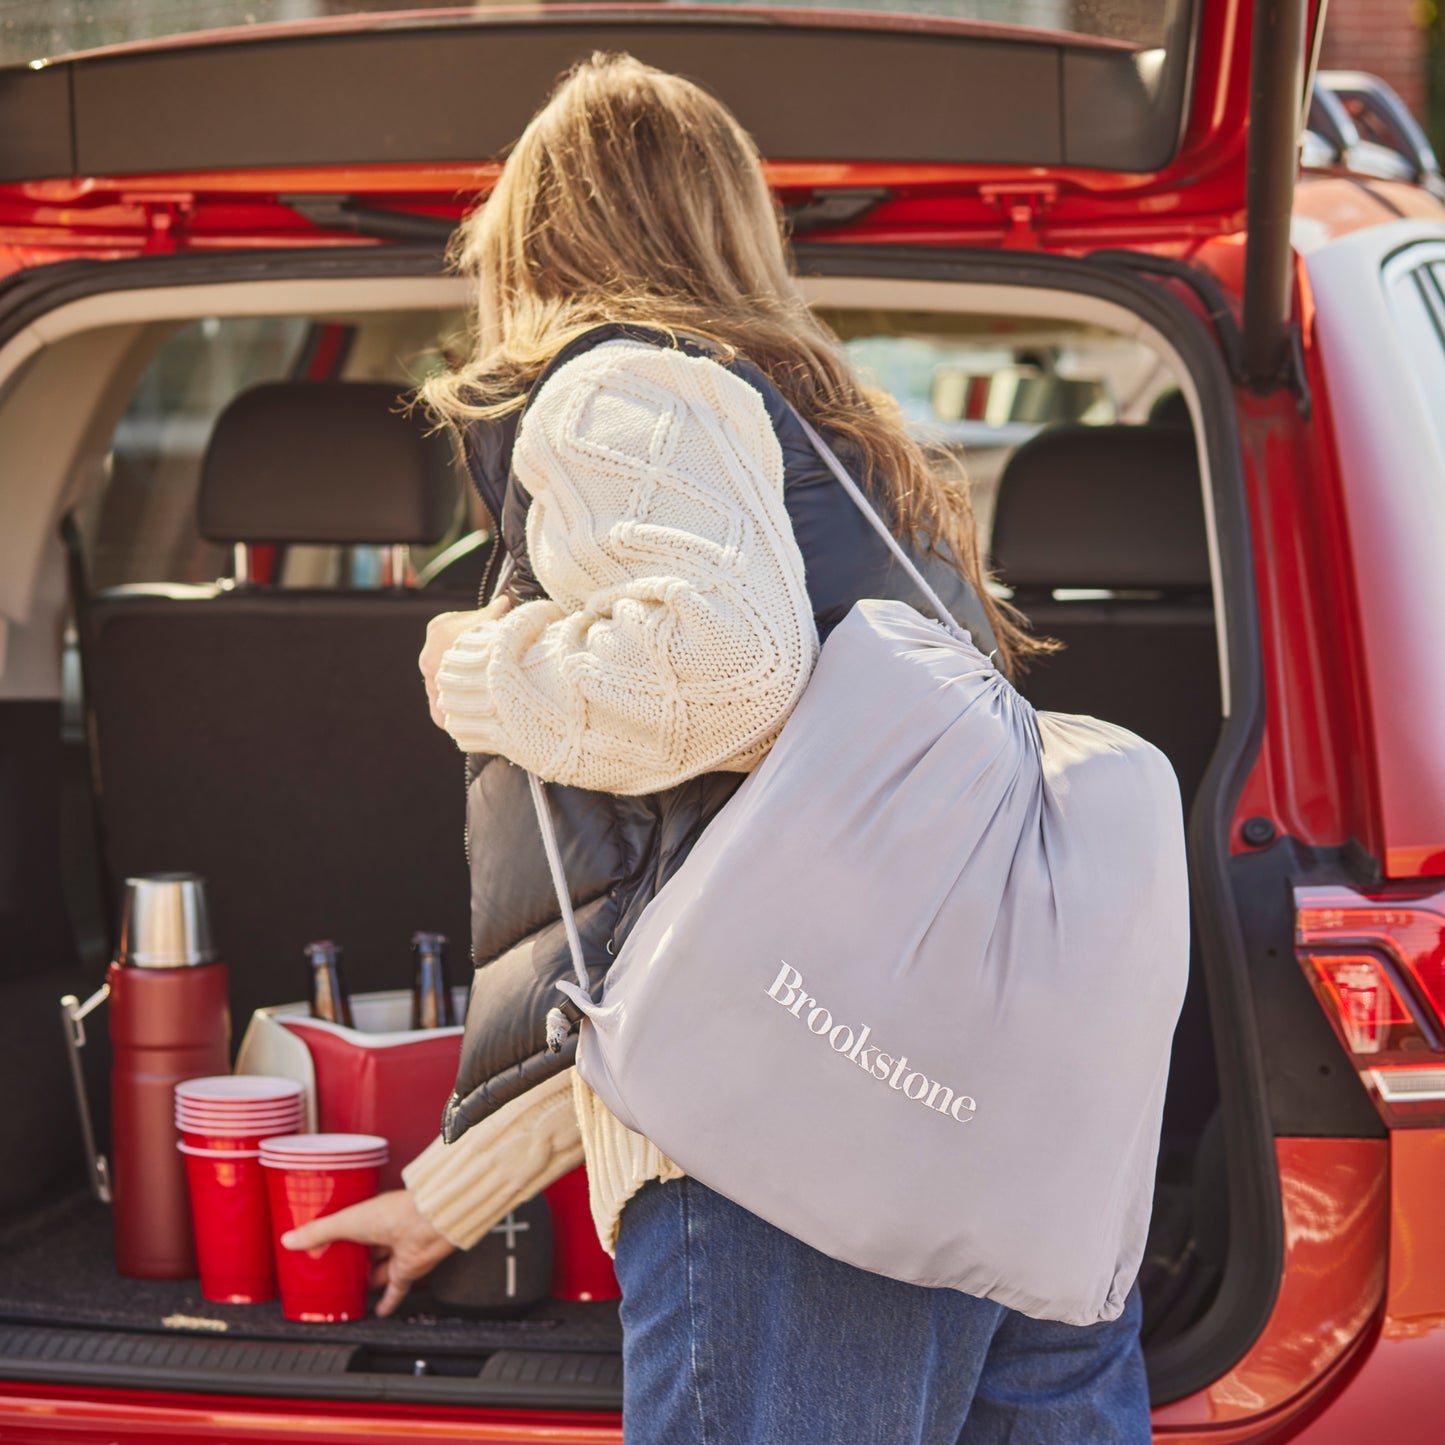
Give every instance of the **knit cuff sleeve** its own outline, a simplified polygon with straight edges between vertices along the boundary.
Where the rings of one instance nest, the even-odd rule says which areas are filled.
[[[403,1179],[419,1212],[451,1243],[464,1250],[471,1247],[509,1212],[582,1162],[582,1143],[574,1106],[571,1068],[533,1088],[468,1131],[458,1142],[448,1146],[439,1138],[403,1169]]]

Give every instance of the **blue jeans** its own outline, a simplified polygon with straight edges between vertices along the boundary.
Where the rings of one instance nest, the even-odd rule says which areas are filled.
[[[1034,1320],[995,1303],[952,1291],[904,1284],[834,1261],[689,1178],[645,1185],[623,1211],[615,1263],[623,1291],[625,1437],[630,1445],[1146,1445],[1152,1436],[1139,1334],[1138,1287],[1118,1321],[1082,1327]]]

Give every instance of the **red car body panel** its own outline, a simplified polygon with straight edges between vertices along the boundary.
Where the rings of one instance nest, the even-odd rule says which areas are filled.
[[[1445,1210],[1445,1130],[1395,1130],[1390,1137],[1390,1236],[1385,1311],[1369,1344],[1340,1376],[1331,1396],[1302,1415],[1301,1445],[1362,1445],[1366,1442],[1435,1438],[1439,1435],[1440,1385],[1445,1378]]]
[[[0,1386],[0,1438],[15,1445],[171,1445],[202,1440],[218,1445],[296,1445],[315,1441],[330,1445],[376,1445],[389,1441],[414,1441],[421,1445],[541,1445],[622,1445],[622,1428],[616,1417],[393,1406],[339,1407],[321,1402],[266,1402],[154,1393],[110,1391],[60,1391],[13,1385]]]
[[[1247,131],[1249,2],[1222,0],[1203,6],[1194,54],[1192,101],[1181,144],[1171,162],[1157,172],[1140,174],[1062,166],[818,165],[787,161],[770,166],[771,179],[784,195],[793,187],[887,185],[896,192],[865,225],[836,232],[837,239],[1037,246],[1045,224],[1051,249],[1182,242],[1237,231],[1243,223]],[[490,186],[496,165],[373,167],[61,178],[0,186],[0,271],[80,253],[114,256],[158,251],[336,243],[337,237],[306,222],[277,200],[279,193],[343,193],[365,201],[455,217],[467,198]],[[442,10],[398,16],[351,17],[214,32],[200,44],[247,44],[270,37],[303,37],[422,23],[538,24],[536,9]],[[1041,32],[924,17],[863,16],[847,13],[847,24],[963,35],[1040,37]],[[840,14],[763,8],[688,6],[686,15],[752,19],[767,28],[837,24]],[[627,5],[549,7],[541,18],[548,24],[659,16]],[[181,37],[142,48],[177,51],[198,42]],[[131,45],[93,56],[141,49]]]
[[[1277,1145],[1286,1237],[1286,1259],[1278,1300],[1262,1334],[1241,1362],[1207,1389],[1154,1411],[1156,1434],[1164,1440],[1192,1442],[1225,1438],[1257,1438],[1261,1422],[1299,1413],[1332,1378],[1376,1318],[1386,1295],[1386,1242],[1390,1223],[1389,1148],[1380,1140],[1279,1139]],[[1245,1435],[1218,1434],[1219,1427],[1247,1425]]]
[[[1359,693],[1355,596],[1331,453],[1299,419],[1292,399],[1278,396],[1262,400],[1241,393],[1238,413],[1256,537],[1256,591],[1260,611],[1267,702],[1264,746],[1235,812],[1234,847],[1240,852],[1247,847],[1238,832],[1245,818],[1270,817],[1281,831],[1320,846],[1337,846],[1354,837],[1371,849],[1380,839],[1378,812],[1358,765],[1369,740],[1368,723]],[[1315,406],[1328,413],[1329,401],[1312,344],[1306,340],[1305,361]]]

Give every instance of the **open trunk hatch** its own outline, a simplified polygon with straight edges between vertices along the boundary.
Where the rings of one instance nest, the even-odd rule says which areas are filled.
[[[64,50],[63,27],[0,51],[14,63],[0,71],[0,240],[129,249],[250,244],[287,236],[265,204],[310,216],[299,231],[367,229],[303,202],[318,195],[385,198],[390,209],[431,216],[441,232],[470,194],[485,187],[499,159],[565,67],[595,50],[628,50],[653,64],[694,77],[727,102],[756,137],[781,190],[867,190],[860,204],[823,214],[823,224],[847,223],[871,206],[874,231],[1042,229],[1088,246],[1237,230],[1244,212],[1250,23],[1248,0],[1029,0],[916,0],[879,10],[798,5],[589,5],[339,16],[160,38],[52,58],[25,52],[47,40]],[[259,7],[235,5],[237,20]]]

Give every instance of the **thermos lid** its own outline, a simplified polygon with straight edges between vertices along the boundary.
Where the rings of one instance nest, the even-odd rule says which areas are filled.
[[[185,967],[208,963],[215,959],[203,878],[193,873],[175,872],[128,877],[118,961],[121,965],[148,968]]]

